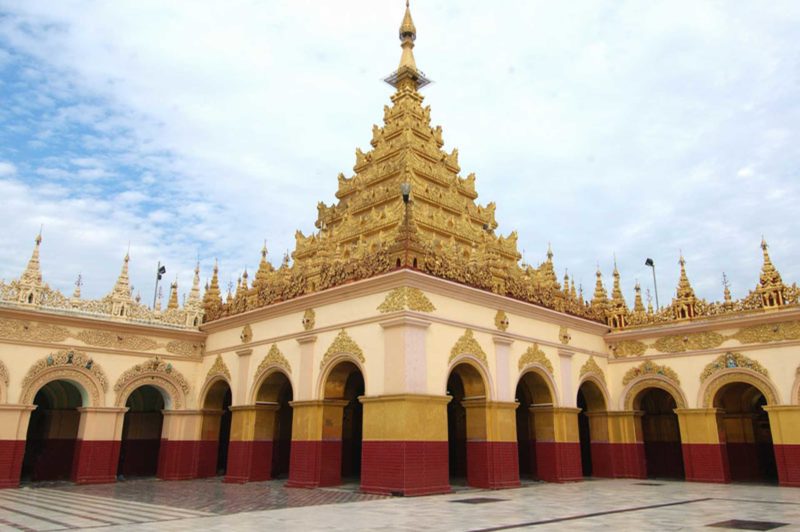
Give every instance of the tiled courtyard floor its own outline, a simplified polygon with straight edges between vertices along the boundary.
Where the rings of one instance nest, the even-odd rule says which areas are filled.
[[[409,498],[378,497],[357,493],[355,485],[317,490],[286,489],[281,480],[240,485],[223,484],[218,478],[179,482],[137,480],[108,485],[80,486],[60,483],[0,491],[0,530],[59,530],[81,528],[104,528],[114,530],[308,530],[378,530],[484,531],[535,528],[539,530],[713,530],[736,529],[731,522],[726,529],[718,524],[738,520],[750,530],[768,530],[768,521],[779,530],[800,530],[800,489],[760,485],[717,485],[665,481],[599,480],[562,484],[530,483],[519,489],[497,491],[461,490],[449,495]]]

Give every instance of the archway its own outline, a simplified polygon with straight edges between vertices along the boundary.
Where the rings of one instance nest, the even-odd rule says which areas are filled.
[[[55,380],[47,383],[36,392],[32,403],[38,407],[31,412],[27,433],[21,476],[23,480],[37,481],[46,480],[63,480],[72,478],[78,432],[81,415],[78,408],[84,406],[83,393],[75,383],[65,380]]]
[[[288,474],[290,461],[292,426],[292,409],[289,403],[293,398],[293,393],[290,381],[284,373],[277,371],[267,376],[261,384],[256,395],[256,404],[276,408],[268,416],[264,416],[265,422],[270,423],[270,427],[264,427],[264,433],[269,435],[271,439],[269,452],[271,456],[268,462],[270,470],[270,478],[280,478]]]
[[[219,379],[208,387],[203,404],[203,419],[202,423],[200,457],[198,469],[198,477],[204,477],[222,475],[226,473],[231,424],[231,415],[230,407],[232,403],[231,388],[225,380]]]
[[[519,404],[516,412],[518,451],[520,478],[543,479],[552,480],[554,472],[550,470],[554,460],[554,449],[555,437],[553,424],[554,406],[553,394],[543,375],[537,371],[533,370],[525,373],[519,381],[516,390],[516,400]]]
[[[634,400],[634,408],[643,412],[641,420],[643,442],[647,477],[684,479],[684,466],[678,417],[674,411],[677,407],[676,398],[663,388],[649,387],[640,391]]]
[[[607,451],[608,435],[608,425],[605,413],[607,409],[606,400],[600,387],[591,380],[586,380],[580,385],[577,396],[577,405],[580,410],[578,420],[582,473],[584,477],[599,476],[608,476],[608,470],[611,464]]]
[[[767,405],[767,400],[763,392],[751,384],[744,382],[732,382],[721,387],[714,397],[713,406],[724,411],[722,415],[721,441],[726,441],[727,457],[731,480],[749,482],[777,482],[777,471],[769,417],[763,407]]]
[[[128,397],[125,405],[128,409],[124,417],[117,475],[120,480],[130,477],[149,477],[157,474],[163,422],[164,398],[160,390],[150,385],[144,385],[135,389]]]
[[[331,458],[330,465],[334,468],[336,454],[341,462],[338,471],[333,470],[323,474],[322,485],[336,485],[345,480],[360,482],[363,420],[363,407],[358,398],[365,394],[365,384],[362,372],[354,362],[342,361],[332,368],[326,379],[324,388],[325,410],[325,427],[323,427],[323,453]]]
[[[487,388],[483,377],[477,368],[470,363],[462,362],[453,367],[447,381],[447,394],[452,398],[447,407],[448,433],[448,453],[450,485],[464,484],[472,486],[484,487],[487,474],[480,465],[488,463],[484,456],[486,439],[485,430],[485,407]]]

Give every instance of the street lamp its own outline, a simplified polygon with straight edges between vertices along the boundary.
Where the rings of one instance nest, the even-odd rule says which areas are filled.
[[[660,309],[659,301],[658,296],[656,276],[655,267],[653,259],[647,258],[645,262],[645,266],[652,268],[654,287],[656,302],[656,309]]]
[[[154,295],[153,308],[157,307],[156,306],[156,302],[158,293],[158,287],[159,283],[163,276],[166,272],[166,268],[163,264],[162,266],[159,260],[157,267],[156,283],[155,284]]]

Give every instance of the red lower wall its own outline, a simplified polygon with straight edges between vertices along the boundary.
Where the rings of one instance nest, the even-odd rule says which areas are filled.
[[[271,473],[273,458],[273,441],[231,441],[229,445],[227,468],[224,482],[233,483],[241,483],[268,480],[272,478]]]
[[[644,447],[643,443],[616,443],[610,444],[610,448],[613,467],[613,474],[615,478],[628,478],[643,479],[647,477]]]
[[[199,441],[190,441],[170,440],[162,439],[159,454],[159,460],[157,476],[163,480],[183,480],[197,478],[197,472]]]
[[[155,476],[158,469],[158,464],[159,452],[161,443],[161,439],[131,439],[122,441],[120,449],[120,457],[118,473],[128,477],[140,477]]]
[[[520,486],[517,442],[501,442],[467,441],[467,483],[471,486],[489,489],[499,489]]]
[[[551,482],[557,482],[581,480],[583,478],[581,465],[580,448],[580,442],[540,442],[536,441],[537,470],[539,479]]]
[[[362,445],[361,490],[368,493],[389,494],[398,494],[407,496],[446,493],[450,492],[448,466],[448,442],[364,441]]]
[[[605,442],[590,442],[591,462],[592,467],[591,474],[592,477],[614,478],[615,474],[613,459],[612,444]]]
[[[20,480],[22,464],[24,455],[26,442],[23,440],[0,440],[0,488],[5,488],[18,487]]]
[[[320,485],[320,465],[322,441],[310,441],[292,440],[289,474],[289,479],[286,485],[287,487],[310,488],[316,487]]]
[[[219,440],[202,440],[197,442],[197,478],[204,478],[213,477],[217,475]]]
[[[75,446],[75,451],[71,478],[73,482],[80,484],[112,483],[116,481],[119,460],[120,446],[120,441],[99,441],[77,440]]]
[[[726,445],[722,444],[682,444],[682,450],[685,473],[685,479],[689,481],[725,483],[730,482],[731,478],[728,465],[729,463]]]
[[[782,444],[784,445],[775,444],[773,445],[779,482],[783,486],[800,487],[800,444],[790,445]]]

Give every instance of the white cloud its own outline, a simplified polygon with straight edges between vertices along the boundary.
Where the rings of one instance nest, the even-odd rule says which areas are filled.
[[[0,161],[0,177],[12,176],[16,174],[17,170],[16,166],[10,162]]]

